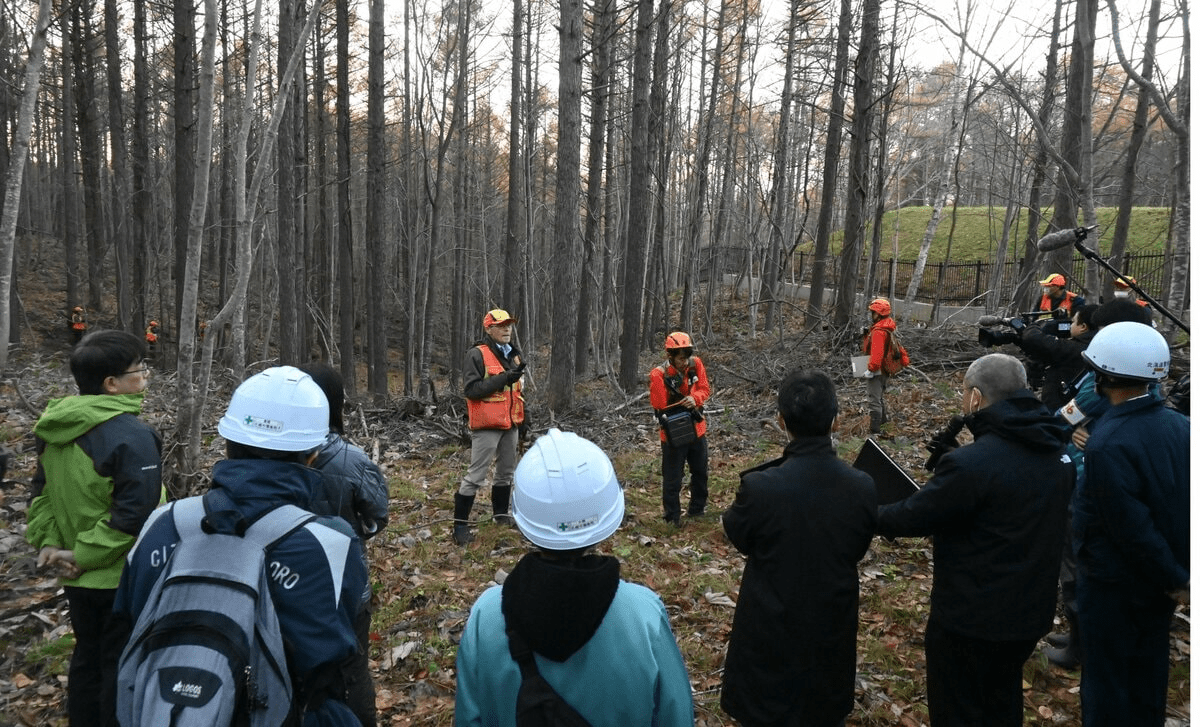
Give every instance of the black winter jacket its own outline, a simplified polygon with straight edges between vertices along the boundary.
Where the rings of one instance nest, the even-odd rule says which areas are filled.
[[[788,444],[782,458],[743,473],[735,502],[723,516],[724,531],[746,560],[726,658],[721,708],[744,724],[832,725],[849,713],[853,705],[859,585],[857,563],[866,553],[874,532],[877,499],[872,478],[839,460],[828,436],[796,438]]]
[[[1014,397],[994,404],[967,417],[967,424],[976,441],[942,456],[931,480],[906,500],[879,508],[878,532],[886,537],[932,535],[934,570],[930,620],[953,632],[977,639],[1005,641],[1041,638],[1051,628],[1057,596],[1057,582],[1067,523],[1067,507],[1075,477],[1074,467],[1064,448],[1065,429],[1028,390]]]
[[[1081,355],[1095,334],[1090,331],[1079,338],[1059,338],[1044,331],[1038,326],[1029,326],[1023,332],[1017,344],[1030,359],[1046,367],[1040,395],[1041,400],[1052,413],[1070,401],[1072,397],[1065,394],[1064,387],[1075,381],[1087,368]]]

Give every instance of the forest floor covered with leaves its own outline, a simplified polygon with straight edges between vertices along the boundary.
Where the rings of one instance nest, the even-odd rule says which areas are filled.
[[[554,426],[592,438],[611,455],[627,496],[626,522],[600,549],[621,559],[623,578],[654,588],[666,605],[692,681],[698,726],[732,725],[719,708],[721,672],[744,560],[723,535],[718,516],[733,500],[740,470],[779,456],[785,438],[775,425],[774,389],[785,373],[799,366],[822,368],[838,382],[842,416],[835,443],[842,457],[851,462],[867,434],[866,396],[863,381],[849,378],[849,359],[856,341],[825,329],[807,333],[790,321],[784,334],[750,336],[744,305],[723,303],[713,336],[697,338],[714,390],[708,405],[711,493],[708,512],[676,530],[660,520],[659,443],[643,390],[625,395],[605,376],[580,381],[573,409],[553,415],[540,402],[548,350],[532,352],[531,412],[535,433]],[[445,389],[438,403],[401,401],[382,409],[359,403],[347,417],[350,436],[376,458],[391,483],[391,522],[368,546],[376,599],[371,651],[381,725],[450,725],[453,717],[456,646],[472,603],[490,585],[501,582],[527,548],[518,531],[487,522],[487,496],[480,497],[474,515],[480,521],[475,542],[463,549],[449,540],[453,494],[468,464],[470,450],[462,399]],[[0,391],[0,444],[17,453],[0,491],[0,725],[65,725],[65,673],[72,642],[65,599],[53,577],[34,571],[34,553],[22,538],[34,460],[31,428],[48,399],[74,392],[66,364],[67,332],[48,321],[43,338],[13,350]],[[927,539],[900,539],[892,543],[877,538],[860,567],[861,598],[856,703],[848,725],[927,725],[922,642],[932,580],[931,550]],[[893,418],[879,444],[920,481],[924,480],[925,443],[958,409],[962,370],[981,353],[972,326],[923,327],[901,323],[900,333],[915,365],[894,380],[888,395]],[[1058,669],[1035,652],[1024,668],[1026,725],[1079,725],[1078,673]],[[1190,608],[1177,611],[1172,641],[1169,725],[1190,723]],[[174,376],[156,370],[147,395],[145,419],[167,435],[174,430]],[[214,432],[220,404],[206,419],[206,470],[217,456],[219,441]],[[213,392],[213,402],[227,402],[229,391]],[[643,362],[646,371],[659,360],[648,352]]]

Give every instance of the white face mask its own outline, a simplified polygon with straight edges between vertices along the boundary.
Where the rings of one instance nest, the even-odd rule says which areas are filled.
[[[1118,289],[1114,291],[1114,297],[1118,299],[1123,299],[1130,298],[1132,294],[1132,291],[1127,289]]]
[[[1043,294],[1047,296],[1051,296],[1053,291],[1052,287],[1045,286],[1041,289],[1043,290]]]

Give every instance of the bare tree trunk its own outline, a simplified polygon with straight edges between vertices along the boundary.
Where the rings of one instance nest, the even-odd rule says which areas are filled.
[[[0,213],[0,308],[0,342],[6,342],[0,348],[0,374],[6,370],[10,329],[10,300],[17,220],[24,172],[29,150],[29,143],[35,111],[51,13],[51,0],[39,0],[36,23],[32,34],[21,103],[16,129],[11,141],[10,161],[6,174],[3,209]]]
[[[880,100],[882,107],[878,117],[878,148],[875,179],[875,206],[871,228],[872,234],[866,282],[863,289],[866,298],[870,299],[878,294],[879,285],[878,266],[881,258],[883,226],[886,203],[888,168],[888,134],[892,111],[896,96],[896,67],[897,43],[893,42],[890,46],[885,83],[885,89]],[[892,37],[896,39],[899,14],[898,6],[893,15]]]
[[[625,243],[624,272],[622,290],[622,329],[620,338],[621,358],[618,384],[626,391],[633,390],[641,381],[642,373],[639,369],[639,327],[645,280],[645,261],[647,236],[650,221],[651,157],[648,146],[649,100],[651,65],[652,31],[654,8],[653,0],[638,0],[633,80],[633,105],[631,125],[631,171],[629,187],[628,221]]]
[[[710,53],[712,67],[708,94],[704,100],[705,107],[701,109],[694,168],[688,195],[690,205],[688,227],[682,252],[683,291],[678,326],[684,330],[690,329],[692,317],[692,301],[694,282],[694,259],[698,251],[702,227],[707,217],[710,153],[715,122],[717,98],[722,79],[721,70],[725,46],[726,2],[719,0],[719,7],[715,35]],[[669,291],[663,290],[664,300]]]
[[[149,242],[153,204],[153,197],[150,191],[150,152],[149,129],[150,74],[147,59],[149,42],[147,28],[146,3],[134,3],[134,58],[133,115],[131,146],[131,211],[130,240],[132,255],[132,283],[136,301],[133,309],[148,318],[160,319],[160,336],[172,322],[162,315],[162,311],[151,311],[147,286],[147,262],[151,254]]]
[[[853,18],[850,0],[841,0],[841,8],[838,22],[834,71],[830,80],[832,88],[822,178],[822,191],[814,245],[811,285],[806,316],[806,328],[813,329],[821,320],[824,295],[826,262],[829,255],[829,241],[840,157],[845,101],[845,82],[849,61],[849,39]]]
[[[556,284],[553,296],[552,327],[554,331],[551,356],[556,365],[550,367],[548,390],[548,403],[552,410],[562,411],[572,406],[575,378],[575,352],[573,337],[581,333],[576,330],[580,265],[579,211],[582,72],[583,52],[583,13],[582,0],[561,0],[559,35],[559,82],[557,166],[554,231],[557,243],[552,262]]]
[[[855,66],[854,97],[854,116],[852,124],[847,208],[842,251],[842,264],[834,320],[835,326],[846,326],[850,320],[855,304],[858,287],[858,270],[864,242],[867,204],[870,186],[870,131],[874,117],[872,91],[878,55],[880,0],[864,0],[861,38]]]
[[[348,68],[349,60],[349,0],[336,0],[336,32],[337,40],[336,101],[337,131],[336,135],[337,177],[337,244],[338,254],[340,366],[347,397],[355,397],[357,390],[355,360],[355,268],[353,254],[353,230],[351,206],[351,165],[350,146],[351,142],[350,93]]]
[[[513,0],[513,31],[509,131],[509,144],[507,205],[503,279],[503,305],[515,306],[520,296],[518,292],[522,282],[521,264],[522,250],[526,241],[525,228],[523,157],[521,140],[522,54],[524,13],[522,0]],[[607,89],[597,87],[596,93],[602,96],[607,94]]]
[[[278,139],[276,181],[276,273],[279,296],[278,310],[279,330],[278,347],[280,364],[300,365],[306,362],[302,322],[304,314],[300,285],[303,280],[302,239],[301,222],[298,209],[300,166],[302,151],[300,127],[303,104],[298,102],[296,84],[279,88],[279,92],[287,101]],[[278,72],[281,77],[289,56],[300,40],[297,36],[300,24],[298,0],[279,0]]]
[[[1126,152],[1118,200],[1118,207],[1110,245],[1109,255],[1112,260],[1121,261],[1125,254],[1135,189],[1137,185],[1137,169],[1140,153],[1148,131],[1148,113],[1151,102],[1149,89],[1139,85],[1139,91],[1131,127],[1131,132]],[[1161,4],[1160,0],[1150,0],[1146,21],[1147,25],[1141,73],[1141,78],[1152,78],[1154,72]],[[1107,276],[1100,284],[1100,295],[1106,299],[1111,299],[1113,290],[1113,280]]]
[[[789,217],[789,210],[794,206],[789,183],[791,120],[796,53],[795,54],[797,27],[801,21],[800,14],[801,0],[791,0],[787,25],[787,42],[784,58],[784,72],[779,115],[772,166],[772,177],[771,188],[767,198],[769,233],[769,240],[762,277],[763,282],[760,297],[767,300],[765,326],[768,331],[775,328],[779,309],[780,280],[783,274],[784,259],[783,254],[786,222]]]
[[[108,121],[114,202],[116,277],[117,312],[120,329],[141,331],[144,323],[140,310],[134,312],[131,297],[132,287],[131,264],[134,253],[131,247],[133,239],[128,226],[129,215],[127,148],[125,135],[122,96],[122,74],[118,25],[117,0],[104,0],[106,57],[108,94]]]
[[[1117,9],[1113,0],[1107,0],[1112,20],[1114,44],[1120,63],[1130,78],[1149,94],[1164,121],[1175,135],[1177,143],[1175,174],[1175,191],[1176,203],[1172,218],[1170,254],[1168,258],[1169,276],[1165,306],[1177,315],[1187,308],[1190,249],[1190,34],[1184,34],[1181,78],[1178,87],[1178,99],[1175,110],[1168,103],[1166,98],[1152,81],[1150,76],[1137,73],[1124,54],[1120,37]],[[1175,325],[1168,320],[1163,332],[1169,342],[1173,340],[1177,331]],[[1188,15],[1187,4],[1181,5],[1186,28]]]
[[[588,157],[588,174],[586,196],[583,265],[576,327],[575,372],[577,376],[585,374],[590,365],[597,369],[589,350],[597,349],[591,321],[604,319],[604,315],[596,316],[595,292],[602,289],[606,281],[596,282],[596,258],[600,240],[604,198],[603,182],[605,171],[605,136],[608,126],[608,107],[613,73],[611,58],[612,37],[615,30],[615,10],[613,0],[602,0],[595,11],[592,39],[592,81]],[[514,87],[514,100],[518,96]],[[513,0],[519,6],[520,0]]]
[[[64,252],[66,271],[66,311],[68,320],[74,307],[83,304],[79,264],[79,234],[80,213],[76,178],[78,153],[77,132],[75,109],[75,95],[72,91],[67,59],[73,58],[72,44],[73,34],[70,28],[71,12],[62,14],[62,88],[61,92],[62,114],[61,132],[62,136],[62,181],[64,216],[63,224]]]
[[[198,395],[194,370],[196,351],[195,327],[180,331],[177,380],[180,407],[177,425],[177,437],[181,446],[176,449],[178,467],[173,481],[176,497],[189,491],[196,480],[201,439],[200,425],[204,395]],[[198,308],[200,268],[211,161],[211,153],[201,153],[198,158],[196,168],[195,195],[189,207],[189,235],[185,259],[181,316],[184,321],[196,321]],[[198,74],[198,107],[208,110],[214,109],[215,59],[217,9],[215,0],[205,0],[204,30]],[[213,113],[198,114],[198,126],[195,130],[197,149],[208,150],[212,149]]]
[[[100,183],[101,163],[101,129],[92,50],[94,34],[91,15],[92,5],[84,6],[83,0],[75,0],[71,7],[73,42],[73,88],[79,135],[80,169],[83,188],[84,216],[84,233],[88,255],[88,306],[94,313],[105,309],[103,267],[107,245]]]
[[[173,0],[174,24],[173,56],[174,70],[173,107],[174,133],[174,248],[175,314],[181,316],[185,259],[189,233],[189,210],[193,201],[197,146],[195,142],[197,115],[195,94],[198,83],[196,78],[195,57],[196,32],[195,3],[191,0]],[[177,317],[175,323],[178,341],[193,334],[196,320]]]
[[[377,406],[386,402],[388,391],[388,374],[386,312],[391,307],[386,304],[388,294],[384,278],[385,265],[384,240],[386,225],[386,187],[385,174],[387,150],[385,140],[383,55],[384,51],[383,0],[370,0],[369,49],[367,193],[366,241],[368,258],[372,263],[368,268],[368,310],[369,350],[368,387]]]

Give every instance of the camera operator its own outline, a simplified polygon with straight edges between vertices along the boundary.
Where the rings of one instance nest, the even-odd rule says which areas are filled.
[[[1064,308],[1053,309],[1050,319],[1036,320],[1038,312],[1023,313],[1011,318],[985,316],[980,318],[978,340],[984,348],[1012,344],[1019,347],[1025,355],[1024,361],[1030,388],[1041,391],[1042,401],[1053,410],[1070,399],[1067,385],[1083,371],[1083,362],[1079,355],[1086,346],[1095,329],[1090,323],[1091,312],[1097,308],[1093,306],[1079,306],[1090,309],[1080,322]],[[988,326],[1004,326],[993,329]]]
[[[1040,326],[1024,326],[1018,329],[1019,338],[1015,343],[1031,361],[1045,368],[1039,396],[1043,402],[1052,412],[1067,403],[1073,394],[1071,384],[1085,369],[1085,363],[1081,355],[1096,332],[1091,319],[1099,305],[1085,305],[1076,309],[1071,321],[1069,338],[1064,339],[1046,331]]]

